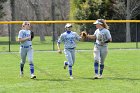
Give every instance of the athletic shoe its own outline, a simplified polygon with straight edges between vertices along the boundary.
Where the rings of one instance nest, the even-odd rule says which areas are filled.
[[[74,79],[71,75],[70,78],[70,79]]]
[[[68,61],[64,61],[64,68],[65,70],[67,66],[66,62]]]
[[[22,72],[20,72],[20,77],[23,77],[24,75],[24,73]]]
[[[31,76],[31,79],[35,79],[36,77],[33,73]]]
[[[101,75],[97,78],[101,79],[102,77],[102,75]]]
[[[98,79],[98,74],[95,74],[94,79]]]

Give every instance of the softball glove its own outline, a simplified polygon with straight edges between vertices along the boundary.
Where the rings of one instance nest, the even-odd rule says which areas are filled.
[[[32,30],[31,32],[31,42],[33,40],[34,36],[34,32]]]
[[[81,38],[83,39],[87,38],[87,33],[84,31],[82,31],[81,34]]]

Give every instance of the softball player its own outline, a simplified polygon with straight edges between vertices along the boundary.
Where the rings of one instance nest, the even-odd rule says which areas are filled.
[[[108,31],[108,26],[105,21],[106,20],[101,19],[97,19],[99,20],[95,20],[97,21],[93,23],[95,24],[97,29],[94,33],[94,35],[88,35],[89,38],[93,38],[97,40],[96,41],[94,47],[94,63],[95,77],[94,77],[95,79],[102,78],[102,74],[104,69],[104,62],[108,52],[108,49],[107,45],[108,47],[108,42],[111,42],[112,40],[112,38],[109,29]],[[100,70],[98,75],[98,70],[100,64]]]
[[[30,23],[28,22],[23,22],[22,26],[22,30],[20,30],[18,36],[18,40],[20,43],[20,54],[21,58],[20,67],[20,76],[23,76],[23,72],[24,66],[26,60],[26,56],[28,56],[28,59],[30,67],[31,79],[33,79],[37,77],[34,75],[34,71],[33,56],[32,42],[31,39],[31,31],[29,30],[30,28]]]
[[[72,68],[74,64],[75,60],[75,52],[76,44],[76,40],[79,41],[81,37],[75,32],[71,31],[72,25],[68,23],[68,24],[65,25],[65,32],[61,34],[59,39],[58,40],[57,44],[58,48],[58,52],[61,53],[62,53],[61,49],[60,48],[60,43],[63,42],[64,44],[64,51],[67,61],[64,62],[64,68],[65,70],[68,65],[68,67],[70,78],[71,79],[73,79],[72,72]]]

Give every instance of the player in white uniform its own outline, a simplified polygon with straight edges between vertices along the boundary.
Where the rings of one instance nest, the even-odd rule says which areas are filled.
[[[94,77],[95,79],[102,78],[102,74],[104,69],[104,62],[108,52],[108,42],[111,42],[112,40],[112,38],[109,29],[108,31],[108,26],[105,21],[106,20],[101,19],[97,19],[99,20],[95,20],[97,21],[93,23],[95,24],[97,29],[94,33],[94,35],[89,35],[86,37],[96,39],[95,45],[94,48],[94,63],[95,77]],[[100,64],[100,70],[98,74],[98,71],[99,66]]]
[[[34,74],[34,69],[33,58],[33,54],[32,43],[31,38],[30,23],[26,21],[24,22],[23,22],[22,26],[22,30],[20,30],[18,36],[18,40],[20,43],[20,54],[21,58],[20,67],[20,76],[23,76],[24,65],[26,61],[26,56],[28,56],[28,59],[30,67],[31,79],[37,78],[36,77]]]
[[[70,78],[71,79],[73,79],[72,72],[72,66],[74,65],[75,59],[75,53],[76,43],[76,39],[78,41],[82,38],[75,32],[71,31],[72,25],[68,23],[68,24],[65,25],[65,32],[61,34],[59,39],[58,40],[57,44],[58,48],[58,52],[61,53],[62,53],[60,46],[60,43],[63,42],[64,44],[64,52],[67,60],[68,61],[64,62],[64,68],[65,70],[68,65],[68,67]]]

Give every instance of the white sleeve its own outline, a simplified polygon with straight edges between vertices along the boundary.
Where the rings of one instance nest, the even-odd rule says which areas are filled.
[[[22,38],[23,34],[22,30],[20,30],[18,36],[18,38]]]
[[[111,39],[112,38],[109,30],[107,30],[107,39]]]
[[[96,29],[93,35],[96,36],[97,35],[97,31]]]
[[[81,37],[75,32],[76,40],[80,41]]]
[[[64,42],[63,34],[61,34],[59,38],[57,43],[61,44],[59,43]]]

